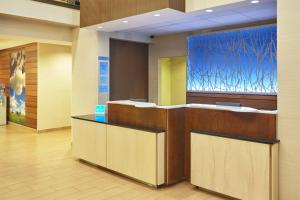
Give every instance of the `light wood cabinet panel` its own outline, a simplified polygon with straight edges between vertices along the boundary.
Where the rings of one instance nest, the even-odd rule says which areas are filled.
[[[107,125],[107,168],[150,184],[153,185],[160,185],[164,183],[164,133],[156,133],[143,131],[132,129],[113,126]]]
[[[276,181],[277,174],[276,169],[276,158],[278,150],[278,145],[265,144],[239,140],[202,134],[192,133],[191,136],[191,182],[193,185],[240,199],[247,200],[273,200],[277,199],[277,195],[278,189],[274,180]]]
[[[72,119],[72,142],[73,152],[75,156],[79,158],[94,164],[106,167],[106,125],[104,124],[96,123],[82,120]]]

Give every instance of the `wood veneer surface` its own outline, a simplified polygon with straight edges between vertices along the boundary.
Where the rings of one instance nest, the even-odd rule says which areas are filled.
[[[236,94],[214,93],[203,93],[191,92],[187,92],[187,103],[192,103],[211,104],[215,104],[218,102],[223,102],[240,103],[241,106],[257,108],[257,109],[276,110],[277,108],[277,96],[275,95],[258,95]]]
[[[185,143],[185,153],[186,165],[185,169],[187,178],[190,176],[190,133],[193,131],[199,131],[216,133],[229,134],[233,136],[241,137],[242,136],[253,139],[276,140],[276,115],[270,114],[257,113],[237,112],[218,110],[186,108],[186,112]]]
[[[138,108],[133,106],[116,104],[108,104],[108,122],[114,124],[127,125],[144,128],[151,128],[164,130],[166,134],[165,139],[165,179],[167,184],[173,184],[178,182],[185,178],[185,174],[184,170],[185,168],[185,162],[184,154],[185,140],[184,129],[185,125],[184,121],[185,113],[185,108],[171,109],[149,108]]]
[[[32,43],[30,44],[16,47],[3,50],[0,51],[0,67],[1,65],[0,74],[0,83],[4,83],[6,87],[6,95],[9,96],[9,92],[10,84],[9,82],[10,78],[10,54],[13,52],[24,49],[26,58],[25,64],[26,80],[26,88],[25,107],[26,111],[25,120],[25,126],[36,129],[37,127],[37,43]]]
[[[111,39],[110,42],[110,92],[110,100],[136,99],[143,99],[148,100],[148,49],[148,44],[135,42],[126,41]]]
[[[141,14],[158,10],[169,8],[184,12],[185,10],[185,1],[183,0],[124,0],[82,0],[80,7],[81,12],[80,25],[82,27],[84,27],[101,23],[115,20],[127,17]]]

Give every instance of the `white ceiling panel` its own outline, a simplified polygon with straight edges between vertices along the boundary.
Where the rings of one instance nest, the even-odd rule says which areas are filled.
[[[213,13],[208,13],[203,10],[186,13],[181,12],[170,9],[164,9],[162,10],[135,16],[100,24],[91,27],[89,28],[97,29],[104,32],[113,32],[117,31],[142,33],[148,35],[161,35],[165,34],[200,30],[202,29],[218,27],[226,25],[232,25],[252,22],[260,20],[275,19],[277,18],[277,0],[261,0],[261,2],[257,4],[251,4],[250,0],[246,0],[241,3],[234,4],[213,8]],[[160,17],[154,17],[154,14],[160,13]],[[124,19],[128,21],[128,23],[123,23]]]

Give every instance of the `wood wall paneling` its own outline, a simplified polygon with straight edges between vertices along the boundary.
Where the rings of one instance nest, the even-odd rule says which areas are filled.
[[[157,0],[153,1],[145,0],[81,0],[81,9],[80,26],[84,27],[106,22],[137,15],[167,8],[170,8],[181,11],[185,11],[185,0]]]
[[[111,39],[110,42],[110,100],[138,99],[143,99],[148,100],[148,44],[133,42]]]
[[[166,130],[167,128],[167,112],[165,109],[151,108],[139,108],[132,106],[117,104],[108,104],[108,120],[110,123],[124,125],[134,126],[144,128],[155,129]]]
[[[272,110],[276,110],[277,108],[277,96],[275,95],[258,95],[236,94],[214,93],[203,93],[191,92],[187,92],[187,103],[191,103],[212,104],[216,104],[216,102],[227,102],[240,103],[241,105],[242,106],[251,107],[259,109]]]
[[[25,45],[11,48],[0,51],[0,83],[4,83],[6,86],[6,95],[9,96],[10,82],[10,53],[23,49],[25,50],[26,61],[25,63],[26,81],[25,79],[26,84],[26,88],[25,107],[26,111],[25,120],[25,126],[27,126],[36,129],[37,127],[37,46],[36,42],[31,44]],[[8,104],[8,110],[9,108],[9,102]]]

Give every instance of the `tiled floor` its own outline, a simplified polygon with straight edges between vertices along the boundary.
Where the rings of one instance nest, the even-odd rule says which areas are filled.
[[[30,129],[14,125],[0,126],[0,200],[48,200],[52,199],[71,200],[81,199],[88,200],[93,199],[100,200],[104,199],[117,200],[210,200],[219,200],[224,199],[201,191],[196,189],[187,182],[184,182],[168,188],[164,188],[157,190],[135,182],[123,177],[112,174],[90,165],[80,162],[72,157],[70,143],[70,130],[64,130],[38,134]]]

